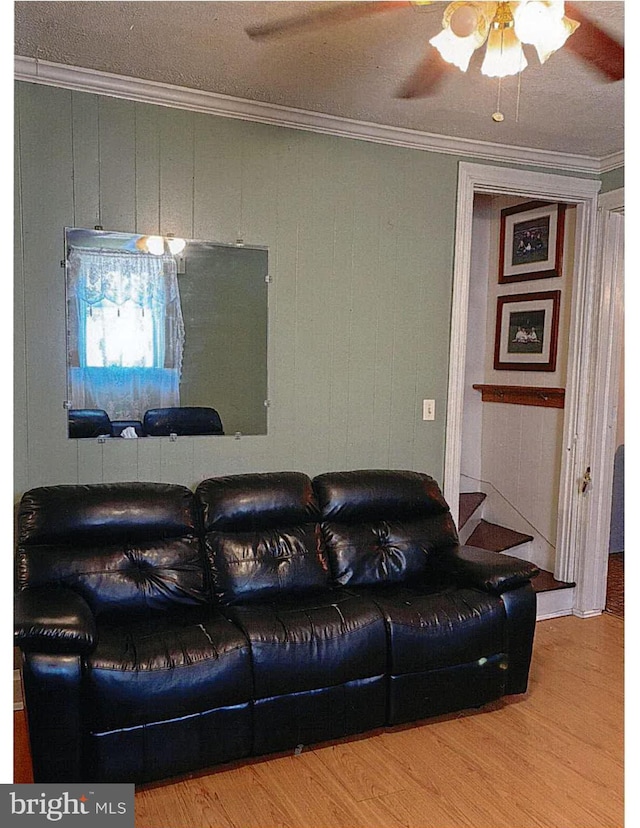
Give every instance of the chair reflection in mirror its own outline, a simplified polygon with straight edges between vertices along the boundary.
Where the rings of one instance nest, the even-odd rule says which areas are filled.
[[[193,435],[223,435],[224,431],[221,419],[218,413],[213,407],[174,407],[151,409],[144,414],[143,425],[145,434],[149,436],[169,436],[173,434],[178,436]]]

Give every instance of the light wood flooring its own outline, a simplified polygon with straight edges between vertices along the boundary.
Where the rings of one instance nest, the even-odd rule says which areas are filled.
[[[400,828],[623,828],[623,619],[607,613],[585,621],[571,616],[538,622],[529,694],[499,701],[478,712],[454,715],[303,751],[300,756],[288,755],[226,767],[204,774],[140,788],[136,795],[136,828]],[[32,782],[23,711],[14,713],[15,783]]]
[[[605,614],[588,620],[567,616],[538,623],[529,694],[494,703],[479,711],[434,719],[422,724],[382,731],[363,737],[304,750],[299,756],[286,755],[224,768],[177,781],[140,788],[136,795],[136,828],[422,828],[622,828],[623,822],[623,619]]]

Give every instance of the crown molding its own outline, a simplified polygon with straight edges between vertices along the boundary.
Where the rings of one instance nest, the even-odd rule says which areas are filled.
[[[140,102],[166,106],[232,118],[414,149],[503,163],[513,163],[572,172],[598,174],[624,165],[623,152],[603,159],[445,136],[414,130],[349,119],[311,111],[250,100],[204,91],[20,56],[15,56],[14,76],[16,80],[120,98]]]
[[[604,157],[600,159],[600,172],[602,173],[609,172],[624,166],[624,151],[620,151]]]

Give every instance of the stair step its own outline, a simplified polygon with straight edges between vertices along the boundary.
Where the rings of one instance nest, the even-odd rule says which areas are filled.
[[[532,583],[533,588],[536,593],[575,587],[575,582],[564,582],[556,580],[553,574],[545,570],[540,570],[540,572],[537,576],[533,578]]]
[[[460,493],[459,500],[459,530],[464,526],[471,516],[486,498],[486,494],[481,492],[471,492],[467,493]]]
[[[482,519],[470,536],[466,541],[466,545],[477,547],[498,552],[502,552],[533,540],[533,536],[521,533],[503,526],[496,525]]]

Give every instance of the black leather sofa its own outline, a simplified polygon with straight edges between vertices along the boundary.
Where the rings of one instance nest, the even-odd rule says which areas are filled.
[[[103,436],[111,436],[112,432],[112,424],[107,412],[101,409],[70,409],[68,417],[68,433],[70,438],[95,438]]]
[[[142,420],[111,420],[107,412],[101,409],[70,409],[68,417],[68,437],[76,438],[122,437],[125,429],[133,429],[137,437],[158,436],[171,436],[224,435],[224,428],[218,411],[212,407],[190,406],[155,408],[146,411]]]
[[[218,411],[210,407],[186,406],[181,407],[157,408],[146,411],[143,418],[143,426],[144,434],[149,436],[192,435],[224,435],[223,425]]]
[[[206,480],[193,492],[183,486],[153,483],[70,485],[35,488],[22,497],[18,519],[15,639],[23,654],[23,680],[36,782],[107,781],[146,782],[252,756],[262,755],[484,704],[501,696],[526,692],[535,625],[534,566],[519,559],[458,545],[455,526],[438,486],[430,476],[410,471],[366,470],[323,474],[313,480],[298,472],[236,475]]]

